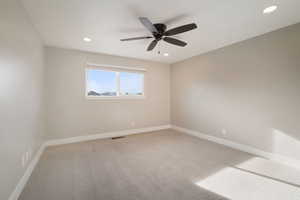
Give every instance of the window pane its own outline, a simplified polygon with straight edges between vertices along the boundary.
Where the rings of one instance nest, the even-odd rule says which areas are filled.
[[[120,73],[120,94],[123,95],[143,95],[144,74],[137,73],[121,72]]]
[[[87,71],[87,88],[88,96],[116,96],[117,94],[117,89],[116,72],[92,69]]]

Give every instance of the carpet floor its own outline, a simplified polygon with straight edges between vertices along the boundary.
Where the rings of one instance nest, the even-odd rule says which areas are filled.
[[[133,135],[115,140],[107,139],[49,147],[43,154],[20,197],[19,200],[225,200],[229,199],[236,200],[281,200],[285,199],[294,200],[300,200],[300,174],[298,170],[214,143],[171,130],[163,130],[142,134]]]

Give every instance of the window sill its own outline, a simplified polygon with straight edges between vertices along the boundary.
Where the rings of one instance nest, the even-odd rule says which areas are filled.
[[[106,96],[108,97],[104,96],[86,96],[86,99],[91,100],[142,100],[146,98],[145,96],[113,96],[115,97],[111,96],[112,97]]]

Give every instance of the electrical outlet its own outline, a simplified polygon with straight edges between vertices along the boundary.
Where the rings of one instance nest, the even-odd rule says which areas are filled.
[[[227,135],[227,130],[226,129],[222,129],[222,135],[225,136]]]

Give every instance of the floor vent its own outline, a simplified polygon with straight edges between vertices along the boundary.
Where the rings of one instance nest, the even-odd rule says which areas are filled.
[[[115,140],[125,138],[125,136],[121,136],[117,137],[113,137],[110,139]]]

